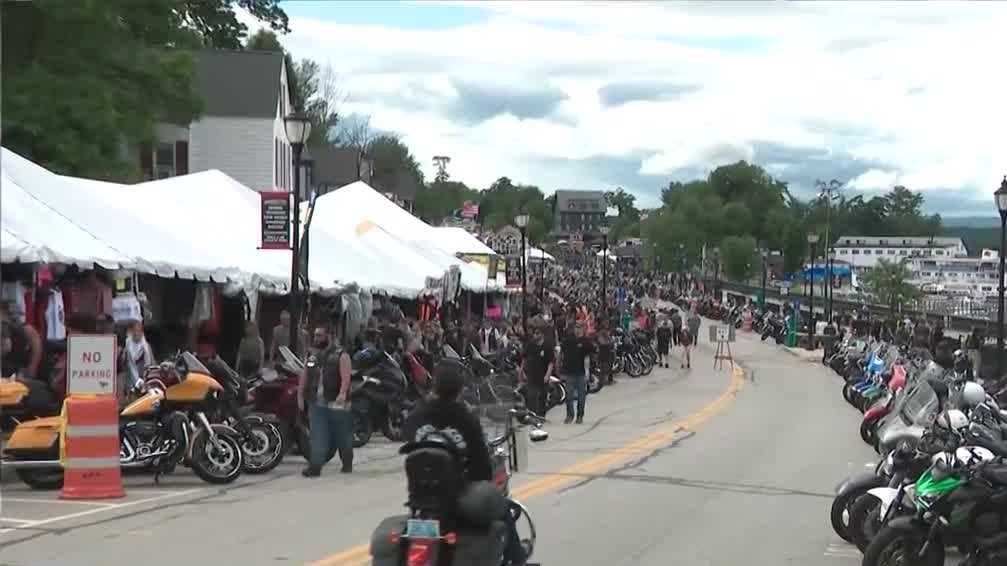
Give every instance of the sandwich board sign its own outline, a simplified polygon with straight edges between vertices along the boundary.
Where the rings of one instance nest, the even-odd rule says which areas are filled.
[[[111,334],[103,335],[71,334],[67,340],[67,395],[78,394],[116,394],[116,336]]]

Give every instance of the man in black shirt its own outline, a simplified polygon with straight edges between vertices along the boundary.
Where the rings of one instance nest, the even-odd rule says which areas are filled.
[[[352,365],[350,357],[346,349],[330,342],[328,329],[322,325],[314,330],[313,343],[306,360],[306,367],[299,383],[298,396],[299,406],[308,406],[310,429],[310,446],[309,465],[301,473],[306,477],[316,477],[320,475],[322,466],[338,452],[342,465],[342,473],[352,472],[353,448],[353,421],[348,402]]]
[[[587,380],[585,362],[585,358],[597,349],[584,335],[584,328],[578,325],[568,329],[561,342],[561,374],[567,385],[568,391],[566,403],[567,407],[566,424],[573,422],[575,417],[577,424],[582,424],[584,416],[587,392]],[[574,399],[575,395],[577,403],[575,416],[574,409]]]
[[[546,404],[546,380],[552,373],[554,358],[554,347],[545,340],[543,329],[538,323],[529,329],[530,336],[526,342],[523,354],[523,360],[519,373],[519,377],[525,384],[525,402],[529,410],[538,415],[544,417],[548,408]]]

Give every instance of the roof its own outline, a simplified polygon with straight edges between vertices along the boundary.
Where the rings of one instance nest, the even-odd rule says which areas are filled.
[[[944,247],[965,246],[963,239],[959,237],[919,237],[897,236],[842,236],[835,242],[834,247],[861,247],[865,246],[897,248],[904,247]]]
[[[570,211],[570,201],[581,200],[596,201],[600,203],[596,209],[592,209],[603,213],[608,209],[604,203],[606,194],[602,191],[559,190],[555,190],[555,194],[557,211]]]
[[[340,148],[330,145],[312,148],[311,155],[314,163],[312,173],[315,184],[319,186],[326,185],[341,187],[359,180],[359,162],[361,155],[359,150],[354,148]]]
[[[205,100],[205,115],[217,117],[241,117],[272,118],[276,117],[284,58],[282,52],[213,50],[204,50],[199,52],[197,59],[196,84],[199,93]]]

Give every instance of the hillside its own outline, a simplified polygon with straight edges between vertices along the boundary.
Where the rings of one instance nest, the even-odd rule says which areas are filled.
[[[972,216],[950,217],[942,217],[942,222],[945,227],[952,228],[999,228],[999,219],[995,216]]]
[[[970,252],[970,255],[978,255],[981,250],[985,248],[999,248],[1000,231],[999,227],[989,228],[953,227],[945,226],[944,233],[949,236],[955,236],[963,238]]]

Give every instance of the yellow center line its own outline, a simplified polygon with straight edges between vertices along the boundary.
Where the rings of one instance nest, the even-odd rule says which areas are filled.
[[[559,471],[521,485],[511,492],[511,496],[517,500],[526,501],[537,496],[558,491],[575,483],[583,478],[618,466],[669,444],[682,434],[694,430],[729,407],[744,385],[744,373],[741,368],[735,367],[728,387],[719,397],[695,413],[616,449],[578,462]],[[305,566],[364,566],[370,562],[369,545],[363,543],[309,564]]]

